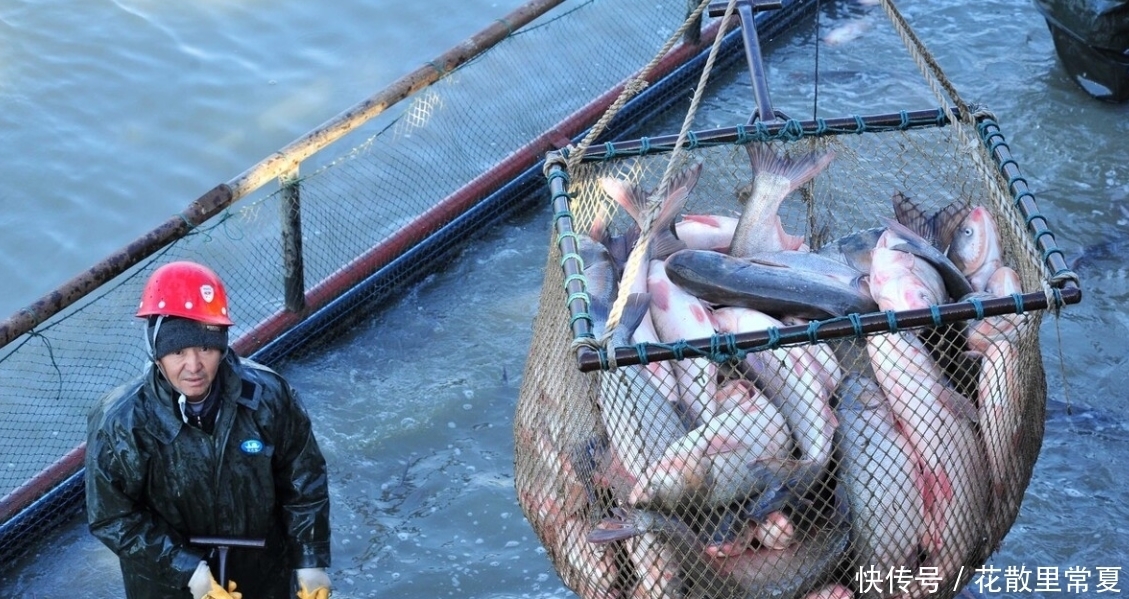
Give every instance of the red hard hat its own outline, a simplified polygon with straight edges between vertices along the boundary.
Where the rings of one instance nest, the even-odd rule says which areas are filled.
[[[234,323],[230,320],[226,290],[218,275],[207,267],[190,261],[176,261],[161,266],[152,273],[143,290],[137,317],[145,317],[158,315],[181,317],[209,324],[230,326]]]

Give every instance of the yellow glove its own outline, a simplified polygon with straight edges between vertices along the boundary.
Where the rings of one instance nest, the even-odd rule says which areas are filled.
[[[320,568],[303,568],[296,571],[299,587],[297,594],[298,599],[328,599],[330,595],[330,591],[331,583],[324,569]]]
[[[328,587],[319,587],[311,591],[307,590],[303,585],[297,593],[297,597],[300,599],[328,599],[330,591]]]
[[[242,599],[242,594],[235,591],[236,585],[235,581],[229,581],[226,590],[215,580],[210,571],[206,562],[201,561],[189,582],[188,586],[194,599]]]
[[[203,599],[242,599],[242,593],[234,591],[238,585],[233,581],[228,580],[228,586],[226,590],[213,579],[211,580],[212,587],[210,591],[205,595]]]

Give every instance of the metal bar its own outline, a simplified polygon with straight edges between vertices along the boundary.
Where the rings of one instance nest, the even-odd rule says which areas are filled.
[[[228,182],[236,198],[240,198],[290,170],[310,156],[403,99],[428,86],[506,38],[514,32],[564,1],[562,0],[532,0],[422,67],[401,78],[378,94],[337,115],[305,136],[287,146]]]
[[[759,124],[751,130],[748,126],[734,126],[697,131],[693,132],[693,141],[686,141],[686,147],[704,147],[740,143],[763,138],[770,139],[778,137],[786,130],[791,135],[814,136],[869,133],[946,126],[959,116],[955,109],[950,117],[941,109],[922,110],[866,116],[850,116],[825,119],[798,121],[794,120]],[[671,152],[678,139],[678,134],[671,134],[592,146],[585,151],[582,161],[591,161],[617,159],[627,155],[644,155]]]
[[[283,259],[284,310],[301,314],[306,309],[304,274],[304,259],[302,249],[302,237],[300,195],[300,184],[297,168],[282,177],[282,191],[280,204],[282,253]]]
[[[4,346],[76,302],[101,285],[115,278],[168,244],[186,235],[194,228],[220,212],[232,202],[232,191],[227,185],[221,184],[191,203],[183,212],[168,219],[163,224],[81,273],[35,302],[19,311],[0,324],[0,347]]]
[[[779,1],[737,0],[736,5],[744,38],[744,49],[750,72],[754,96],[758,109],[749,122],[755,122],[758,116],[762,122],[775,122],[780,120],[772,106],[762,52],[759,41],[754,13],[782,8],[783,4]],[[712,3],[709,7],[709,15],[715,17],[724,15],[728,5],[727,0]]]
[[[1034,196],[1020,172],[1017,163],[1012,157],[1000,129],[994,120],[986,116],[981,116],[976,120],[983,142],[988,149],[1015,200],[1015,205],[1026,222],[1027,227],[1043,257],[1050,274],[1050,282],[1053,286],[1078,288],[1080,284],[1076,276],[1068,266],[1062,251],[1058,246],[1048,223],[1039,211]]]
[[[939,319],[935,317],[932,309],[909,310],[896,313],[893,317],[897,329],[891,328],[891,315],[884,312],[859,315],[857,319],[839,318],[817,323],[813,333],[813,324],[786,326],[778,329],[776,338],[780,345],[791,345],[846,338],[862,335],[943,324],[983,317],[1017,313],[1016,299],[1011,296],[981,300],[982,313],[970,301],[938,305]],[[717,336],[686,341],[687,348],[702,355],[709,355],[720,348],[727,350],[754,350],[766,348],[774,337],[766,330],[740,333],[732,336]],[[642,364],[638,347],[642,347],[649,362],[677,359],[676,351],[664,345],[641,344],[637,346],[613,348],[616,364],[621,366]],[[582,347],[577,352],[579,369],[584,372],[607,369],[607,362],[598,351]],[[1044,293],[1029,293],[1020,295],[1023,311],[1041,310],[1051,307]],[[1061,299],[1064,304],[1073,304],[1081,301],[1081,292],[1076,288],[1068,288],[1061,291]],[[682,350],[683,356],[692,355],[687,350]]]

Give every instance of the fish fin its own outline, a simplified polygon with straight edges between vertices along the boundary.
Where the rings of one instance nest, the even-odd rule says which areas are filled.
[[[640,234],[638,226],[630,226],[622,235],[611,238],[607,246],[613,262],[622,276],[623,269],[629,258],[631,250],[638,242]]]
[[[935,238],[931,240],[937,248],[944,252],[948,249],[956,232],[967,215],[972,209],[965,200],[956,200],[935,213],[931,218]]]
[[[927,213],[917,202],[900,191],[896,191],[891,198],[896,221],[941,251],[946,251],[961,222],[971,209],[964,200],[955,200],[932,214]]]
[[[765,173],[786,177],[789,181],[789,192],[796,190],[811,180],[829,165],[835,155],[835,151],[828,151],[820,153],[810,153],[798,158],[791,158],[777,154],[765,144],[757,143],[750,143],[745,146],[755,176]]]
[[[600,177],[599,182],[604,192],[617,204],[626,211],[637,223],[640,213],[637,201],[638,193],[634,185],[625,181],[612,177]]]
[[[802,251],[801,249],[804,245],[806,239],[802,236],[797,236],[789,234],[784,230],[779,218],[778,216],[776,220],[777,231],[784,249],[792,251]]]
[[[650,251],[653,258],[659,260],[664,260],[672,254],[676,252],[687,248],[686,243],[679,239],[668,230],[664,230],[658,233],[651,242]]]
[[[702,169],[702,163],[698,162],[684,169],[672,177],[668,185],[669,191],[663,194],[662,204],[655,224],[665,228],[673,225],[675,219],[682,211],[689,198],[690,193],[696,185]]]
[[[651,302],[649,293],[631,293],[628,297],[620,318],[619,326],[624,328],[626,332],[626,338],[630,339],[633,336],[634,332],[648,312]]]
[[[891,199],[896,222],[918,234],[919,236],[928,240],[932,235],[930,217],[916,201],[900,191],[895,191]]]
[[[744,444],[736,440],[728,439],[709,443],[705,449],[702,457],[711,457],[740,450],[744,448]]]

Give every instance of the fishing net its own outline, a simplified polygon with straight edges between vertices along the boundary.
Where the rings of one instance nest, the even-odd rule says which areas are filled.
[[[805,121],[786,119],[551,154],[546,171],[555,210],[540,305],[515,418],[515,481],[520,503],[565,584],[582,597],[953,597],[973,576],[1014,523],[1042,443],[1046,390],[1038,337],[1044,310],[1063,305],[1061,289],[1077,282],[1062,261],[990,113],[970,108],[923,68],[942,103],[938,110]],[[784,302],[681,295],[680,285],[706,295],[736,271],[690,268],[676,257],[692,255],[712,266],[737,247],[729,236],[669,254],[659,247],[673,228],[684,248],[699,243],[697,225],[739,219],[743,200],[758,192],[751,161],[768,156],[797,161],[834,152],[827,166],[779,205],[780,228],[804,243],[788,256],[843,256],[862,246],[871,264],[857,267],[875,303],[823,304],[824,294],[799,268],[787,272],[801,297]],[[927,307],[878,301],[889,254],[857,240],[910,223],[941,256],[986,213],[994,223],[1002,260],[987,273],[972,274],[968,262]],[[675,223],[663,223],[654,205],[678,194],[679,185],[690,191]],[[619,189],[637,190],[647,205],[635,219],[613,198]],[[623,259],[633,242],[647,246],[656,261]],[[783,268],[783,253],[755,256],[771,268]],[[778,285],[768,273],[753,277],[753,284]],[[900,15],[886,5],[895,27]]]

